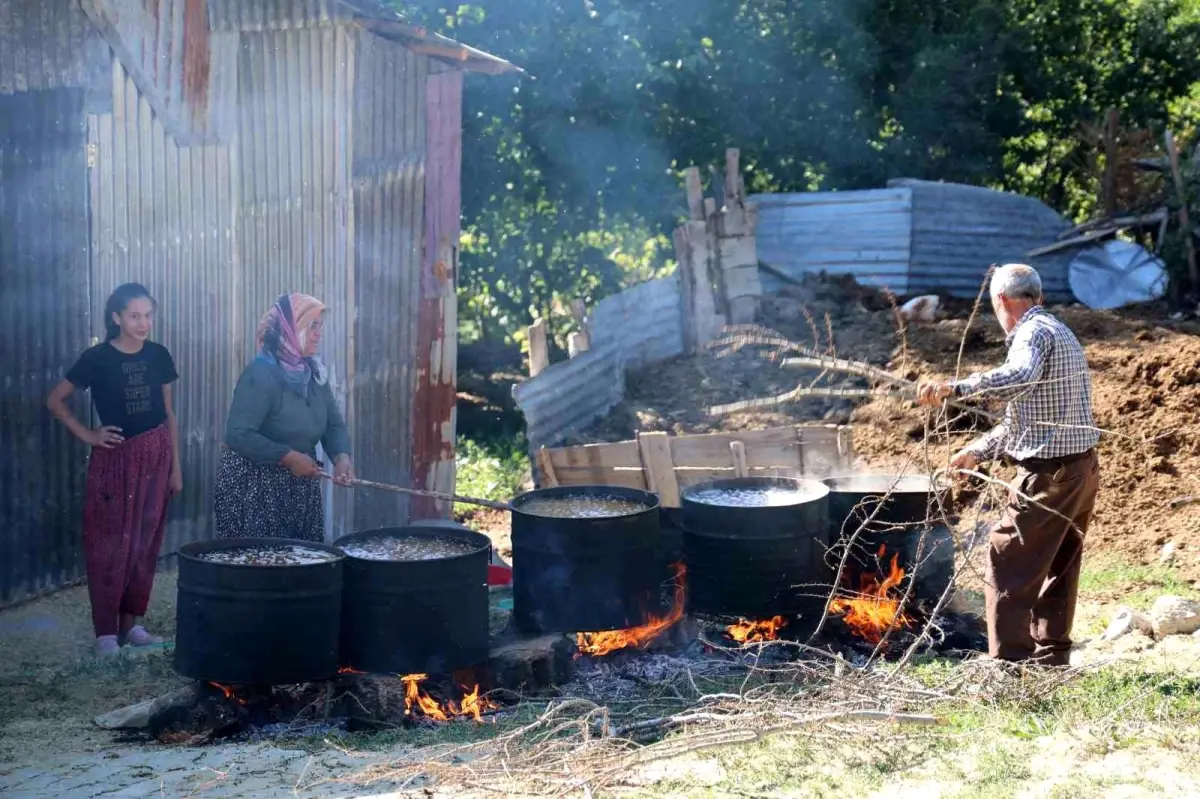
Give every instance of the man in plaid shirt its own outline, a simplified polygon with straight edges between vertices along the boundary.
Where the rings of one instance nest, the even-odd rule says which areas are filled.
[[[995,271],[990,287],[993,310],[1007,335],[1008,357],[1001,367],[954,382],[922,382],[917,389],[920,403],[936,407],[949,397],[1004,400],[1008,403],[1001,423],[950,459],[952,469],[974,470],[980,462],[1001,458],[1019,467],[1005,513],[990,535],[986,597],[990,655],[995,658],[1014,661],[1031,660],[1048,665],[1067,665],[1083,544],[1099,485],[1099,466],[1094,448],[1099,436],[1091,411],[1091,384],[1083,349],[1069,328],[1042,308],[1042,287],[1037,271],[1027,265],[1009,264]]]

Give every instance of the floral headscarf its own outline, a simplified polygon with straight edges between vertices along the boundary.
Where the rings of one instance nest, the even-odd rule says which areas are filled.
[[[326,383],[326,370],[318,357],[305,358],[303,352],[311,324],[325,312],[325,305],[309,295],[294,293],[281,295],[261,320],[257,332],[258,357],[281,367],[287,385],[303,395],[313,379],[319,385]]]

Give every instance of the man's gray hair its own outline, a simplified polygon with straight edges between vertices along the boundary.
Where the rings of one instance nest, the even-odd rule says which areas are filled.
[[[1037,271],[1030,266],[1023,264],[1005,264],[995,271],[990,284],[990,291],[993,296],[1001,296],[1011,299],[1027,299],[1034,302],[1040,302],[1042,298],[1042,284]]]

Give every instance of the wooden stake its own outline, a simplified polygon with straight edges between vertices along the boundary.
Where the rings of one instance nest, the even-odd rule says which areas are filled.
[[[556,473],[553,465],[550,451],[544,447],[536,451],[536,458],[544,483],[543,488],[555,487],[559,485]]]
[[[529,352],[529,375],[534,378],[549,366],[549,355],[547,339],[546,324],[545,319],[538,319],[534,324],[527,328]]]
[[[733,463],[735,476],[740,478],[749,476],[749,470],[747,464],[745,446],[743,442],[734,440],[730,442],[730,447]]]
[[[1189,279],[1193,288],[1200,284],[1200,269],[1198,269],[1195,247],[1190,225],[1188,207],[1188,199],[1180,167],[1177,146],[1172,132],[1168,130],[1164,136],[1179,205],[1178,218],[1187,247]]]
[[[661,505],[665,507],[679,507],[680,503],[679,489],[670,447],[669,435],[664,432],[639,433],[638,438],[639,447],[648,490],[659,495]]]
[[[687,198],[690,218],[695,221],[701,221],[705,220],[704,209],[704,199],[699,168],[692,166],[684,170]]]

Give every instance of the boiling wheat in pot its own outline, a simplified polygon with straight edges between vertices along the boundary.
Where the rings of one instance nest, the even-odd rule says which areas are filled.
[[[335,561],[339,556],[333,553],[301,546],[262,545],[241,547],[214,551],[198,555],[199,559],[209,562],[232,565],[263,566],[283,566],[306,565]]]
[[[536,498],[520,504],[518,511],[537,516],[559,518],[603,518],[624,516],[647,510],[647,506],[636,501],[614,497],[608,497],[582,494],[573,496],[551,497]]]
[[[351,557],[368,560],[397,561],[423,561],[445,559],[468,554],[479,549],[478,545],[454,538],[405,535],[381,535],[345,545],[341,547],[345,553]]]

